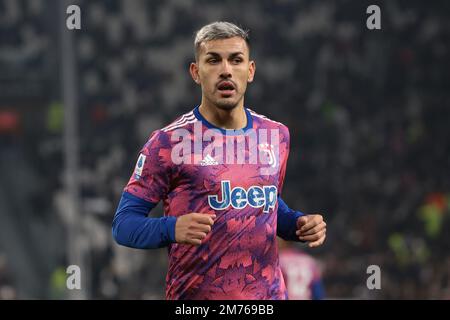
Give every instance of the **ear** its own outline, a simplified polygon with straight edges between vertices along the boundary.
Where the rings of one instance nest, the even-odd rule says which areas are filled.
[[[198,71],[198,67],[197,63],[192,62],[189,69],[191,76],[196,83],[199,84],[200,84],[200,80]]]
[[[249,62],[249,68],[248,79],[248,83],[251,83],[253,81],[256,69],[256,65],[254,61],[253,60]]]

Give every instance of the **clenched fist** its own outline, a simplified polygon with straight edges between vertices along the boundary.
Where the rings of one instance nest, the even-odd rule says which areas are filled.
[[[308,245],[311,248],[316,247],[322,245],[325,240],[326,236],[326,224],[321,214],[312,214],[299,217],[297,221],[297,229],[296,234],[301,241],[309,242]]]
[[[216,217],[215,215],[199,213],[188,213],[190,214],[183,215],[177,218],[175,229],[175,239],[177,243],[196,245],[196,246],[201,245],[202,241],[207,235],[211,230],[213,224]]]

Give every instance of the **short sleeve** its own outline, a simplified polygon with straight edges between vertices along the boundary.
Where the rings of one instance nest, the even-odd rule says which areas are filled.
[[[133,174],[131,176],[128,183],[123,191],[152,203],[157,203],[166,197],[170,189],[171,173],[171,145],[169,137],[165,132],[159,131],[155,131],[150,137],[148,141],[140,151]]]
[[[281,132],[282,132],[282,136],[280,138],[280,171],[278,187],[278,195],[281,195],[282,190],[285,178],[286,171],[290,148],[290,140],[289,129],[285,126],[283,126]]]

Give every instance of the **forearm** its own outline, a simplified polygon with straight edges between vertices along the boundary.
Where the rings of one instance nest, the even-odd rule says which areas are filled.
[[[170,217],[150,218],[146,215],[157,205],[139,198],[129,193],[124,192],[119,203],[112,225],[112,231],[113,237],[118,244],[129,247],[142,249],[153,248],[158,248],[166,246],[171,243],[175,242],[175,229],[176,217]]]
[[[300,241],[298,237],[295,233],[297,229],[297,219],[301,216],[305,215],[304,213],[290,209],[284,201],[279,196],[278,198],[277,224],[277,235],[285,240],[292,241]]]

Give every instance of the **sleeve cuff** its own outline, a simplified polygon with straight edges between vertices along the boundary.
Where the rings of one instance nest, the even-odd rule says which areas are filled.
[[[173,216],[170,216],[166,218],[167,235],[168,235],[169,242],[174,243],[176,242],[175,237],[175,227],[177,219],[177,218]]]

